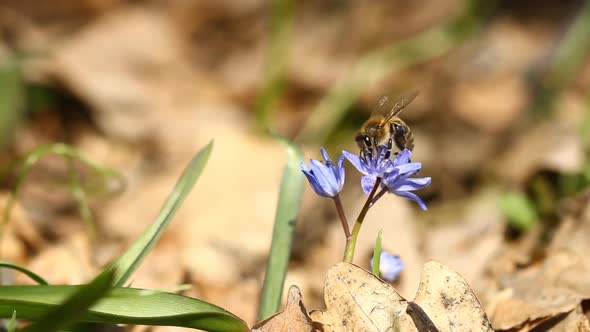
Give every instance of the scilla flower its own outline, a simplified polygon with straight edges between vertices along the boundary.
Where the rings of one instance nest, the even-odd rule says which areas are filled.
[[[370,193],[375,183],[377,178],[384,178],[385,174],[392,172],[395,166],[393,162],[388,158],[384,157],[387,155],[387,149],[383,146],[376,148],[381,152],[375,157],[369,154],[364,157],[345,151],[343,151],[343,156],[350,161],[357,170],[362,173],[361,184],[363,190],[366,195]]]
[[[397,195],[403,197],[413,200],[419,205],[422,210],[427,210],[426,204],[422,200],[420,197],[410,191],[422,189],[429,185],[431,182],[431,177],[415,178],[409,178],[421,169],[421,163],[414,162],[410,162],[410,158],[411,152],[406,149],[399,154],[393,162],[394,168],[392,172],[386,173],[383,178],[382,185],[387,191]],[[374,199],[378,199],[384,192],[380,192]]]
[[[380,262],[379,269],[381,278],[389,282],[395,281],[404,268],[404,264],[399,255],[394,255],[388,252],[382,251],[380,255]],[[370,262],[370,267],[372,270],[373,262],[373,256]]]
[[[382,190],[373,198],[372,205],[387,192],[416,201],[423,210],[427,209],[425,203],[415,194],[410,191],[422,189],[429,185],[431,181],[431,177],[419,178],[409,178],[414,175],[423,167],[421,163],[410,161],[411,152],[407,149],[398,154],[393,161],[384,157],[387,155],[387,151],[384,147],[380,147],[380,154],[376,157],[364,157],[343,151],[343,155],[364,175],[361,180],[361,184],[363,191],[367,194],[372,190],[377,178],[382,178],[381,186]]]
[[[343,165],[343,155],[338,159],[337,164],[334,164],[323,147],[322,146],[321,152],[325,162],[322,162],[318,160],[311,159],[309,168],[305,163],[301,163],[301,169],[307,178],[311,186],[316,193],[321,196],[335,198],[342,189],[345,178],[345,173]]]

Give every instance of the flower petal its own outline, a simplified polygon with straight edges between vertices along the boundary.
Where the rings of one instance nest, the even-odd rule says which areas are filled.
[[[431,178],[429,177],[426,177],[422,178],[406,178],[402,180],[401,180],[396,184],[395,191],[412,191],[422,189],[429,185],[431,182]]]
[[[410,163],[411,151],[407,149],[405,149],[395,158],[394,162],[395,166]]]
[[[402,197],[408,198],[413,200],[419,205],[422,210],[426,211],[427,209],[427,207],[420,197],[413,193],[406,191],[394,191],[394,195],[395,194]]]
[[[337,180],[334,175],[330,168],[325,165],[317,160],[311,160],[311,164],[312,172],[314,173],[317,184],[321,187],[325,194],[323,196],[333,197],[338,193],[337,186]]]
[[[342,154],[338,159],[335,171],[340,175],[338,178],[339,182],[339,186],[340,190],[342,189],[345,179],[345,171],[343,162],[344,158],[344,157]]]
[[[311,170],[308,165],[303,162],[301,162],[300,165],[300,167],[303,172],[307,172],[311,171]]]
[[[364,193],[368,195],[370,193],[374,186],[377,178],[377,176],[373,174],[369,174],[371,175],[366,175],[361,178],[361,185],[364,192]]]
[[[324,189],[318,182],[312,171],[310,171],[302,170],[307,179],[315,193],[321,196],[326,196],[326,191],[325,193]]]
[[[404,268],[404,264],[400,257],[401,256],[391,254],[387,252],[381,252],[380,263],[380,272],[383,279],[389,281],[393,281],[397,278]]]
[[[421,163],[417,162],[412,162],[414,163],[409,163],[401,165],[396,166],[396,167],[399,171],[400,174],[404,174],[411,173],[415,172],[421,169],[422,165]]]
[[[353,154],[347,151],[342,151],[344,157],[349,160],[356,169],[363,174],[367,175],[368,174],[368,170],[366,165],[363,160],[359,155]]]
[[[325,161],[330,165],[334,164],[332,162],[332,161],[324,148],[325,147],[321,147],[321,153]]]

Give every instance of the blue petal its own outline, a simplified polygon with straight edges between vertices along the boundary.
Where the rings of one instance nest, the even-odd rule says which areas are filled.
[[[422,165],[421,163],[417,162],[412,162],[414,163],[409,163],[401,165],[396,166],[396,167],[399,171],[400,174],[404,174],[411,173],[415,172],[421,169]]]
[[[361,178],[361,185],[364,192],[364,193],[368,195],[370,193],[374,186],[377,178],[377,176],[373,174],[369,174],[371,175],[366,175]]]
[[[396,166],[408,163],[410,160],[411,155],[411,151],[407,149],[405,149],[395,158],[394,163]]]
[[[413,200],[419,205],[422,210],[426,211],[427,209],[427,207],[420,197],[413,193],[406,191],[394,191],[394,195],[395,194],[402,197],[408,198]]]
[[[322,187],[318,183],[316,178],[312,172],[313,171],[309,171],[303,170],[303,172],[311,186],[314,191],[317,194],[321,196],[327,196],[326,193]]]
[[[341,190],[345,181],[345,171],[343,163],[344,157],[345,156],[341,155],[338,160],[337,165],[335,170],[338,172],[339,176],[338,178],[339,182],[339,186],[340,190]]]
[[[333,164],[332,161],[326,151],[322,146],[321,148],[321,153],[325,161],[330,164]]]
[[[300,167],[303,172],[308,172],[312,170],[304,163],[304,162],[300,162]]]
[[[393,281],[397,278],[404,268],[404,263],[398,255],[394,255],[383,251],[380,256],[380,272],[384,280]]]
[[[343,151],[343,156],[350,161],[357,170],[363,174],[367,175],[368,174],[368,170],[366,165],[363,160],[360,156],[346,151]]]
[[[431,179],[430,177],[426,177],[424,178],[407,178],[400,180],[397,184],[396,182],[395,189],[397,191],[410,191],[422,189],[429,185],[431,183]]]
[[[333,197],[338,193],[337,186],[337,181],[333,173],[330,168],[326,166],[318,160],[311,160],[311,167],[317,183],[322,189],[325,193],[324,196],[328,196]]]

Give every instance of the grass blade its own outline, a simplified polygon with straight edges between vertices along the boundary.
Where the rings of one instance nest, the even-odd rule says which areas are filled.
[[[7,325],[7,332],[15,332],[16,330],[16,309],[13,313],[13,314]]]
[[[148,325],[185,327],[215,332],[239,332],[247,331],[248,327],[244,321],[227,311],[212,304],[185,296],[157,291],[121,287],[112,289],[98,302],[83,313],[76,315],[78,322]],[[16,309],[19,319],[39,320],[71,296],[81,291],[86,285],[80,286],[8,286],[0,287],[0,318],[9,318]]]
[[[382,249],[382,230],[380,230],[377,236],[372,260],[372,273],[375,275],[380,277],[380,260]]]
[[[197,153],[190,162],[179,179],[176,185],[164,204],[159,214],[156,219],[149,228],[145,230],[141,237],[137,239],[125,253],[110,265],[107,269],[112,269],[116,268],[117,271],[114,280],[114,286],[121,286],[128,280],[130,276],[137,268],[147,254],[153,247],[161,235],[168,225],[178,209],[200,176],[206,164],[213,146],[212,140],[207,146]]]
[[[48,332],[57,331],[70,326],[77,322],[78,319],[86,313],[89,308],[107,294],[111,287],[112,280],[114,276],[114,271],[108,271],[98,275],[93,281],[86,285],[81,286],[67,298],[62,304],[55,306],[44,314],[40,319],[23,330],[23,332]]]
[[[35,273],[25,268],[15,264],[5,261],[1,261],[0,259],[0,267],[8,268],[11,269],[16,270],[23,273],[29,277],[33,280],[42,285],[48,285],[48,282],[44,279]]]
[[[256,100],[255,111],[255,116],[259,130],[265,130],[271,127],[272,115],[280,109],[276,107],[276,102],[284,88],[284,84],[286,73],[289,46],[293,20],[294,4],[294,0],[272,0],[271,6],[270,42],[265,67],[265,73],[263,86]]]
[[[12,140],[13,135],[19,119],[22,115],[25,103],[25,86],[22,71],[22,67],[16,58],[8,61],[3,61],[0,64],[0,149],[5,148]]]
[[[273,314],[279,310],[280,306],[285,277],[287,270],[290,253],[292,239],[297,217],[299,212],[304,186],[303,174],[300,169],[300,163],[303,159],[302,152],[298,146],[284,139],[280,138],[278,139],[286,145],[289,156],[282,178],[278,203],[276,213],[272,240],[258,314],[258,320],[261,320]]]

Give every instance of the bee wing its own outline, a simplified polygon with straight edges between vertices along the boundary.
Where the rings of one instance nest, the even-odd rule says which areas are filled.
[[[393,99],[387,96],[382,97],[379,102],[374,112],[375,114],[379,114],[384,116],[385,118],[382,123],[383,125],[388,122],[394,117],[398,115],[402,110],[414,100],[419,93],[419,91],[416,90],[403,94],[394,104]]]

